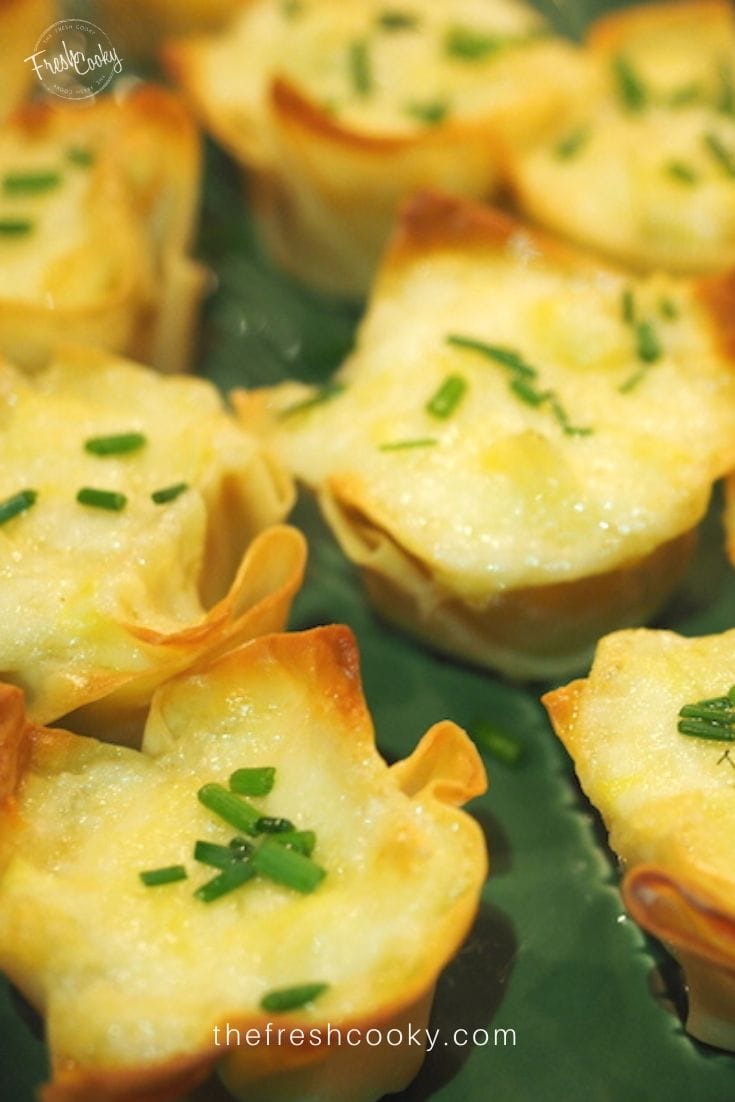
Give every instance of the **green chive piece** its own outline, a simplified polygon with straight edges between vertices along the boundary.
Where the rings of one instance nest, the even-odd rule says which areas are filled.
[[[590,436],[594,431],[591,427],[577,426],[571,423],[568,415],[565,409],[562,405],[556,398],[552,398],[551,403],[551,409],[553,414],[566,436]]]
[[[252,863],[257,873],[280,884],[305,894],[313,892],[326,875],[326,871],[301,853],[280,844],[273,839],[267,837],[252,856]]]
[[[703,90],[701,85],[697,83],[690,83],[673,90],[666,101],[666,105],[674,108],[678,107],[687,106],[695,102],[701,97]]]
[[[253,847],[243,839],[239,839],[240,847],[236,848],[233,844],[234,840],[226,846],[202,840],[198,840],[195,844],[193,855],[198,862],[223,870],[229,868],[233,862],[245,860],[251,853]]]
[[[422,438],[418,438],[387,442],[379,445],[379,450],[384,452],[397,451],[435,446],[438,442],[437,438],[426,437]]]
[[[529,382],[524,376],[519,377],[511,379],[509,385],[514,394],[522,401],[530,406],[537,407],[541,405],[552,396],[552,391],[539,391],[533,382]]]
[[[716,741],[735,741],[735,731],[732,727],[695,719],[681,719],[676,726],[679,733],[693,737]]]
[[[144,885],[150,887],[163,885],[187,879],[187,872],[183,865],[179,864],[147,871],[140,872],[139,876]]]
[[[635,329],[637,345],[637,355],[644,363],[652,363],[658,360],[662,353],[662,348],[660,342],[654,329],[650,322],[644,320],[636,323]]]
[[[261,816],[256,823],[256,828],[259,834],[276,834],[288,832],[291,833],[295,832],[295,825],[289,820],[284,818],[268,816]]]
[[[523,748],[521,743],[513,736],[497,728],[491,722],[484,720],[479,720],[470,725],[469,732],[476,743],[493,757],[510,766],[517,766],[523,755]]]
[[[354,90],[358,95],[364,97],[369,95],[373,88],[373,79],[371,61],[367,39],[356,39],[349,45],[348,59],[351,82]]]
[[[123,454],[138,450],[146,444],[147,440],[143,434],[135,432],[88,438],[84,444],[84,448],[87,452],[99,456],[105,456]]]
[[[155,504],[162,504],[170,502],[174,500],[189,488],[188,484],[184,482],[179,482],[152,492],[150,497]]]
[[[328,382],[319,388],[315,394],[310,397],[290,405],[279,411],[278,418],[283,419],[289,417],[295,414],[310,410],[315,407],[320,405],[333,399],[344,392],[345,388],[344,384],[336,382]]]
[[[19,218],[4,218],[0,220],[0,236],[17,237],[30,233],[35,223],[27,219]]]
[[[735,116],[735,84],[733,80],[733,72],[731,67],[727,62],[723,60],[720,65],[718,70],[719,86],[719,93],[717,103],[717,109],[720,113],[731,116]]]
[[[627,58],[621,54],[613,60],[613,73],[619,98],[626,109],[631,112],[641,112],[646,106],[648,102],[648,93],[645,86]]]
[[[519,354],[513,350],[502,346],[492,345],[476,339],[454,334],[450,334],[445,340],[449,345],[476,352],[502,365],[510,368],[515,372],[529,378],[535,378],[538,374],[537,370],[525,362]]]
[[[461,375],[450,375],[443,382],[427,403],[425,408],[428,413],[439,419],[447,419],[454,413],[466,392],[468,385],[466,380]]]
[[[197,797],[202,804],[229,824],[249,835],[253,836],[257,834],[256,823],[261,817],[261,813],[240,797],[216,783],[208,783],[198,790]]]
[[[662,297],[659,302],[659,311],[662,317],[668,320],[676,320],[680,314],[679,308],[675,301],[668,297]]]
[[[444,121],[449,111],[449,105],[447,101],[435,100],[436,101],[418,102],[411,102],[406,105],[405,110],[407,114],[418,121],[430,126],[434,126]]]
[[[283,16],[288,19],[291,19],[301,14],[304,8],[304,5],[301,0],[282,0],[281,9]]]
[[[233,891],[254,878],[256,872],[252,862],[247,860],[233,861],[217,875],[202,885],[194,892],[194,896],[204,903],[210,903]]]
[[[693,168],[684,162],[675,160],[666,163],[664,170],[669,177],[679,182],[691,185],[697,184],[698,179],[698,175]]]
[[[237,769],[229,778],[229,787],[231,791],[240,795],[255,796],[263,796],[268,794],[274,787],[276,771],[275,767],[253,767]]]
[[[707,132],[704,137],[705,145],[712,156],[728,176],[735,177],[735,154],[727,148],[718,135],[713,132]]]
[[[53,189],[61,183],[61,175],[54,171],[37,171],[33,172],[8,174],[3,177],[2,188],[5,194],[11,196],[40,194]]]
[[[287,988],[272,990],[261,999],[260,1008],[266,1011],[277,1013],[301,1008],[312,1002],[328,989],[329,985],[325,983],[311,983]]]
[[[418,17],[414,14],[397,10],[385,10],[377,16],[377,24],[382,30],[393,31],[415,29],[419,23]]]
[[[84,505],[115,512],[122,511],[127,503],[127,498],[124,494],[117,492],[84,487],[76,495],[77,502]]]
[[[444,50],[449,56],[466,60],[482,60],[495,53],[504,46],[504,40],[496,36],[481,32],[466,26],[456,25],[447,29],[444,38]]]
[[[588,142],[591,136],[591,132],[589,127],[579,127],[568,134],[559,141],[553,148],[553,152],[555,157],[560,160],[569,160],[576,156]]]
[[[680,718],[702,719],[712,722],[726,725],[735,721],[735,713],[728,700],[724,697],[726,704],[722,707],[704,702],[692,705],[687,705],[681,708],[679,714]]]
[[[311,856],[316,844],[316,835],[314,831],[307,830],[305,831],[292,831],[279,833],[272,835],[272,840],[279,844],[293,849],[307,857]]]
[[[635,370],[618,388],[618,392],[622,394],[627,394],[633,391],[643,380],[647,375],[650,367],[646,366]]]
[[[79,167],[89,167],[95,162],[95,155],[90,149],[83,147],[72,147],[67,150],[67,160],[71,163]]]
[[[241,860],[249,856],[253,849],[253,845],[243,838],[239,836],[234,836],[228,844],[228,847],[236,859]]]
[[[37,491],[30,489],[25,489],[11,496],[0,502],[0,525],[3,525],[15,517],[31,508],[36,501],[38,496]]]
[[[632,324],[635,320],[635,301],[634,294],[631,288],[625,288],[621,297],[621,311],[623,319],[627,324]]]

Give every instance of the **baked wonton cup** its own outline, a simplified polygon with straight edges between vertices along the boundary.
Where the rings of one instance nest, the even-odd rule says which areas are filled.
[[[57,99],[27,104],[8,120],[0,134],[0,170],[6,181],[0,193],[0,352],[28,370],[38,370],[59,341],[87,344],[130,355],[163,371],[183,370],[189,361],[204,272],[188,255],[197,215],[200,169],[200,144],[194,125],[175,97],[161,88],[137,83],[129,92],[98,97],[92,106]]]
[[[583,667],[597,638],[612,628],[644,622],[658,610],[680,577],[715,480],[735,463],[735,380],[732,345],[726,342],[725,302],[732,302],[732,281],[695,283],[662,276],[634,280],[495,212],[437,195],[424,195],[409,204],[385,260],[353,353],[330,386],[320,392],[294,383],[235,396],[242,422],[269,442],[298,478],[317,493],[325,515],[346,554],[362,568],[370,595],[384,616],[440,649],[518,677],[553,677]]]
[[[728,0],[693,0],[689,2],[649,3],[605,16],[590,29],[588,47],[598,70],[585,95],[573,100],[527,142],[522,134],[512,145],[509,166],[517,199],[524,213],[548,228],[640,270],[663,269],[684,274],[702,274],[735,267],[735,14]]]
[[[166,52],[166,63],[211,131],[251,173],[252,197],[265,242],[280,265],[316,288],[347,295],[366,293],[400,201],[418,188],[432,186],[477,199],[496,192],[499,181],[499,139],[506,130],[529,133],[559,111],[559,104],[585,84],[587,70],[576,47],[548,35],[537,12],[517,0],[435,0],[431,5],[412,0],[393,9],[378,0],[320,0],[288,5],[277,0],[253,0],[223,35],[171,45]]]
[[[21,103],[35,78],[32,68],[26,60],[33,52],[39,36],[54,20],[54,6],[51,0],[0,0],[0,71],[3,79],[0,83],[0,124]]]
[[[3,678],[25,689],[31,719],[45,723],[74,711],[74,728],[120,739],[135,738],[155,687],[181,669],[259,633],[282,629],[304,568],[304,540],[295,530],[279,527],[258,535],[285,517],[294,499],[291,482],[278,463],[227,413],[214,386],[201,379],[165,376],[102,352],[70,349],[59,354],[51,366],[31,378],[0,363],[0,570],[0,669]],[[86,505],[76,498],[80,490],[93,491]]]
[[[423,1059],[423,1046],[364,1038],[367,1030],[421,1030],[426,1024],[438,974],[459,947],[473,919],[486,872],[486,849],[480,826],[458,807],[487,787],[483,764],[468,737],[450,721],[434,725],[408,758],[388,768],[376,751],[371,721],[361,692],[357,651],[348,628],[330,627],[300,634],[264,636],[157,691],[146,727],[142,753],[35,726],[25,719],[20,691],[5,685],[0,694],[2,804],[0,808],[0,966],[44,1016],[53,1072],[43,1102],[176,1098],[216,1067],[236,1097],[370,1102],[407,1085]],[[234,770],[264,767],[276,769],[271,794],[249,800],[263,816],[288,817],[296,828],[317,835],[311,859],[326,875],[309,894],[260,876],[207,904],[193,893],[219,873],[191,856],[196,840],[224,846],[236,831],[196,799],[201,785],[226,786]],[[260,1007],[266,994],[314,982],[326,987],[305,1004],[280,1013]],[[188,879],[152,887],[141,884],[140,872],[181,863]]]
[[[572,757],[583,790],[602,815],[609,832],[609,841],[624,868],[623,897],[634,919],[662,940],[682,965],[689,1002],[686,1028],[693,1036],[712,1045],[735,1050],[735,890],[730,829],[734,822],[732,742],[679,733],[680,709],[726,695],[735,684],[735,631],[703,638],[684,638],[669,632],[640,630],[615,633],[600,642],[589,677],[547,694],[544,700],[557,733]]]

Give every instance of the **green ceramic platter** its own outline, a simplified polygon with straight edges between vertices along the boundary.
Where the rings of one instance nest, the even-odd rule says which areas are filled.
[[[309,535],[310,557],[307,581],[291,619],[294,629],[341,621],[354,629],[361,649],[365,688],[382,751],[389,760],[407,754],[431,723],[446,716],[466,725],[482,717],[518,736],[525,753],[515,769],[487,759],[492,789],[471,807],[487,833],[492,869],[477,922],[467,944],[440,982],[433,1023],[443,1034],[417,1079],[400,1098],[407,1102],[731,1102],[735,1099],[735,1059],[695,1043],[685,1035],[678,1016],[684,1002],[677,966],[624,915],[617,888],[617,871],[598,820],[578,790],[569,760],[552,734],[537,698],[545,686],[516,686],[426,652],[379,621],[365,602],[358,581],[308,501],[300,502],[294,519]],[[350,345],[360,309],[309,295],[273,271],[258,251],[235,169],[218,150],[209,148],[199,251],[218,277],[205,313],[200,354],[201,371],[223,387],[268,384],[289,376],[312,380],[328,377]],[[662,625],[692,635],[735,626],[735,578],[723,556],[717,500],[704,527],[698,559]],[[31,1102],[47,1071],[44,1047],[33,1018],[3,985],[0,989],[0,1099],[4,1102]],[[562,30],[575,35],[602,6],[589,2],[562,9],[545,9]],[[221,1102],[225,1094],[214,1081],[196,1092],[197,1102]],[[489,1042],[461,1047],[452,1042],[452,1031],[462,1028]]]

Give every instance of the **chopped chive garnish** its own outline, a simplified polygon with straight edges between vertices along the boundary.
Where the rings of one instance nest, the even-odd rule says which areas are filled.
[[[679,308],[675,301],[668,297],[662,297],[659,302],[659,311],[662,317],[668,320],[676,320],[679,316]]]
[[[718,135],[713,132],[709,132],[704,135],[705,145],[712,156],[729,177],[735,177],[735,154],[727,148]]]
[[[662,353],[661,345],[657,335],[651,323],[647,321],[643,320],[636,323],[635,330],[637,345],[637,356],[645,363],[653,363],[659,359]]]
[[[392,9],[386,10],[379,14],[377,18],[377,25],[382,29],[388,31],[392,31],[413,29],[417,27],[419,22],[418,17],[414,14]]]
[[[251,861],[247,860],[232,861],[229,866],[225,868],[216,876],[199,887],[194,893],[195,897],[205,903],[210,903],[235,890],[250,880],[256,875],[256,871]]]
[[[425,408],[428,413],[439,419],[446,419],[452,415],[461,401],[467,389],[468,384],[461,375],[450,375],[443,382],[427,403]]]
[[[31,508],[37,499],[37,491],[30,489],[25,489],[11,496],[0,502],[0,525],[3,525],[15,517]]]
[[[450,56],[467,60],[481,60],[498,51],[505,41],[497,36],[478,31],[472,28],[460,25],[456,25],[447,29],[444,38],[444,50]]]
[[[628,377],[618,388],[618,392],[622,394],[627,394],[633,391],[646,376],[649,371],[649,366],[640,367]]]
[[[366,39],[356,39],[349,45],[348,59],[351,82],[354,90],[359,96],[367,96],[371,93],[373,86],[372,69],[368,43]]]
[[[514,737],[498,729],[490,721],[480,720],[470,725],[469,731],[475,742],[492,756],[506,764],[512,766],[517,765],[523,754],[523,748],[520,742]]]
[[[267,795],[274,787],[276,771],[275,767],[254,767],[237,769],[230,777],[229,786],[231,791],[240,795],[255,796]]]
[[[241,861],[247,858],[252,851],[252,846],[243,839],[239,839],[240,848],[236,849],[232,842],[226,846],[202,840],[196,842],[193,855],[196,861],[223,870],[229,868],[234,861]]]
[[[726,741],[735,741],[735,686],[733,686],[726,695],[700,701],[696,703],[684,706],[680,709],[677,729],[681,734],[709,740]]]
[[[116,512],[122,511],[127,503],[127,498],[124,494],[117,492],[84,487],[76,494],[76,500],[81,504],[88,506]]]
[[[591,132],[588,127],[579,127],[569,133],[557,143],[553,148],[553,152],[556,158],[562,160],[568,160],[573,158],[586,145],[590,138]]]
[[[6,174],[3,178],[2,187],[4,193],[11,196],[39,194],[53,189],[61,183],[61,175],[54,171],[39,171],[35,172]]]
[[[33,228],[34,223],[28,219],[18,218],[2,218],[0,221],[0,236],[22,236],[30,232]]]
[[[667,175],[673,179],[689,185],[693,185],[698,181],[698,176],[694,169],[683,161],[674,160],[666,163],[664,169]]]
[[[436,101],[418,102],[412,102],[407,104],[405,108],[406,113],[418,121],[430,126],[437,125],[445,119],[449,110],[449,105],[447,101],[435,100]]]
[[[538,374],[537,370],[525,362],[519,354],[513,350],[505,347],[489,344],[482,341],[454,334],[447,336],[446,341],[449,345],[476,352],[495,361],[521,375],[525,375],[529,378],[535,378]]]
[[[266,1011],[275,1013],[288,1011],[302,1008],[313,1001],[328,989],[329,985],[325,983],[311,983],[287,988],[272,990],[261,999],[260,1008]]]
[[[174,500],[189,488],[187,483],[183,482],[179,482],[152,492],[150,497],[155,504],[162,504],[170,502]]]
[[[729,64],[723,60],[720,65],[718,70],[719,86],[719,93],[717,103],[717,109],[720,113],[731,116],[735,116],[735,85],[733,81],[733,71]]]
[[[677,107],[690,105],[698,100],[702,94],[702,86],[697,83],[690,83],[673,90],[667,99],[666,104],[671,107]]]
[[[237,860],[241,860],[250,855],[254,846],[241,836],[234,836],[227,845],[229,849]]]
[[[635,320],[635,300],[633,291],[629,288],[625,288],[622,293],[621,300],[621,311],[623,319],[627,324],[632,324]]]
[[[331,400],[341,394],[345,389],[344,384],[336,382],[328,382],[319,388],[316,393],[312,396],[288,406],[278,412],[278,418],[283,419],[298,413],[304,412]]]
[[[255,825],[256,829],[259,834],[276,834],[288,832],[291,833],[295,832],[295,825],[289,820],[284,818],[268,816],[261,816],[257,821]]]
[[[272,835],[272,839],[279,844],[291,848],[308,857],[310,856],[314,849],[316,844],[316,835],[314,831],[307,830],[305,831],[296,831],[284,832]]]
[[[229,824],[249,835],[257,835],[256,823],[261,817],[260,812],[238,796],[216,783],[208,783],[198,790],[197,796],[200,802]]]
[[[139,876],[144,885],[149,887],[163,885],[187,879],[187,873],[185,867],[179,864],[148,871],[140,872]]]
[[[552,391],[542,391],[538,390],[534,383],[521,376],[510,379],[509,385],[514,394],[522,401],[531,406],[538,407],[552,397]]]
[[[306,894],[313,892],[326,875],[326,871],[302,854],[279,843],[268,837],[253,854],[252,863],[257,873],[282,885]]]
[[[587,436],[594,431],[588,427],[574,426],[553,390],[540,391],[533,382],[538,376],[538,371],[524,360],[515,350],[502,346],[491,345],[474,339],[452,334],[446,338],[447,343],[453,346],[477,352],[508,369],[512,373],[508,383],[514,395],[527,404],[538,407],[548,401],[552,413],[566,435]]]
[[[379,450],[384,452],[395,451],[434,446],[439,442],[436,438],[427,437],[423,438],[418,438],[387,442],[379,445]]]
[[[88,438],[84,444],[84,448],[87,452],[99,456],[105,456],[123,454],[138,450],[146,444],[146,438],[143,434],[136,432]]]
[[[562,405],[556,398],[551,397],[551,410],[554,416],[565,435],[572,436],[588,436],[592,434],[594,430],[590,427],[584,426],[577,426],[571,423],[568,415],[565,409]]]
[[[613,62],[613,72],[615,79],[619,98],[626,109],[631,112],[640,112],[646,107],[648,100],[648,94],[645,86],[627,58],[621,54],[616,57]]]
[[[90,149],[83,147],[73,147],[67,150],[67,160],[79,167],[89,167],[94,163],[95,157],[94,153]]]
[[[290,19],[295,17],[302,13],[304,6],[302,0],[282,0],[281,9],[282,13],[285,18]]]

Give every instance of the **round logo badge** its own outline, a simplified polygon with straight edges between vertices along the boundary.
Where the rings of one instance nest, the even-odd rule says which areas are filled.
[[[48,93],[67,99],[85,99],[102,92],[122,69],[122,61],[104,30],[84,19],[64,19],[53,24],[44,31],[37,42],[33,53],[24,60],[32,66],[38,79]]]

